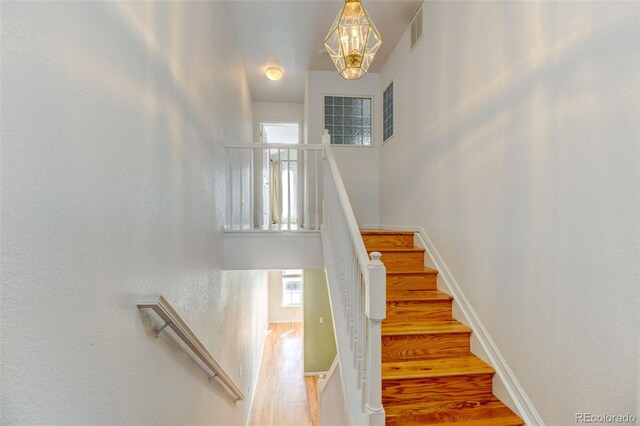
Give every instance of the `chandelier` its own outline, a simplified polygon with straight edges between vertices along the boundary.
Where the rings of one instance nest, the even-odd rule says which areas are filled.
[[[368,16],[360,0],[345,0],[345,4],[337,16],[324,42],[324,46],[331,57],[338,72],[342,77],[348,80],[354,80],[359,79],[366,74],[382,42],[382,39],[372,20]]]

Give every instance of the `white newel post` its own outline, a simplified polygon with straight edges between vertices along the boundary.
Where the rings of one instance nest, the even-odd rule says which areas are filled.
[[[322,158],[326,160],[326,146],[329,146],[331,142],[331,136],[329,133],[328,129],[323,129],[322,142],[323,147],[322,154]]]
[[[371,426],[385,426],[385,414],[381,399],[382,394],[381,383],[381,322],[386,316],[386,268],[380,259],[382,254],[378,252],[371,252],[371,259],[368,264],[369,286],[366,290],[366,315],[368,319],[369,334],[368,339],[368,350],[369,354],[368,361],[368,396],[366,406],[366,414],[367,424]]]

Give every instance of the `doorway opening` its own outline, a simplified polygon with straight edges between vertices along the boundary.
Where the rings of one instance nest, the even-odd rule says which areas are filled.
[[[259,221],[257,221],[262,229],[297,230],[300,224],[299,180],[300,179],[299,154],[296,149],[287,149],[286,145],[295,145],[300,143],[300,123],[294,122],[260,122],[260,138],[262,143],[273,144],[275,148],[265,150],[259,162],[261,169],[261,187],[260,200],[256,200],[257,204],[262,206]]]

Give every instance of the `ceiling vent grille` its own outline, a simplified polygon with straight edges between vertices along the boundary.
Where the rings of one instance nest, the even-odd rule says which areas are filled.
[[[414,16],[411,22],[411,49],[413,49],[421,39],[423,35],[423,10],[421,6],[420,8]]]

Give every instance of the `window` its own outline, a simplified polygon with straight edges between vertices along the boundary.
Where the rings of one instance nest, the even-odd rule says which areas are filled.
[[[393,136],[394,132],[393,113],[393,82],[391,82],[383,94],[383,142],[386,141]]]
[[[372,146],[372,99],[369,97],[356,97],[324,96],[324,125],[331,136],[331,143],[339,145]]]
[[[299,269],[286,269],[282,271],[282,307],[297,307],[302,305],[303,275],[302,276],[303,270]]]

